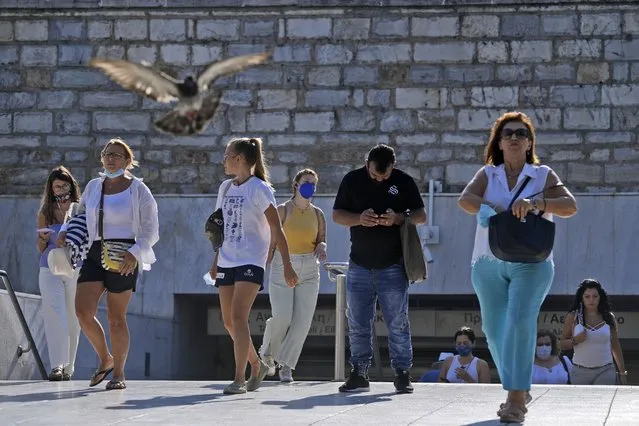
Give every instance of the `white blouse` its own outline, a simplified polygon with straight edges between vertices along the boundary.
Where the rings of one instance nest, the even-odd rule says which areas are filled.
[[[564,356],[563,357],[566,363],[566,367],[560,362],[550,368],[534,364],[533,367],[532,384],[568,384],[569,375],[572,370],[572,363],[568,357]],[[567,367],[568,371],[565,371]]]
[[[129,175],[133,181],[130,186],[133,217],[132,229],[136,242],[129,250],[136,258],[142,270],[151,270],[151,265],[157,260],[152,248],[159,239],[159,225],[157,204],[149,189],[139,178]],[[96,239],[98,232],[98,219],[100,196],[105,177],[101,176],[88,182],[81,197],[78,209],[79,213],[86,212],[88,236],[88,246],[90,247]],[[67,227],[63,226],[62,231],[66,231]]]
[[[487,178],[487,186],[483,198],[492,204],[497,205],[505,209],[508,207],[512,199],[519,189],[525,178],[529,176],[531,178],[517,199],[529,198],[532,195],[543,190],[545,186],[548,175],[551,169],[547,166],[543,165],[538,166],[526,163],[519,176],[516,184],[513,189],[509,189],[505,171],[504,164],[497,166],[487,165],[483,168]],[[484,228],[477,223],[472,258],[472,264],[480,258],[485,257],[494,260],[499,260],[493,254],[490,248],[489,243],[488,228]],[[551,221],[553,220],[553,215],[548,213],[544,213],[543,217]],[[552,262],[552,251],[547,259]],[[541,194],[537,196],[541,198]],[[538,211],[533,212],[538,214]]]
[[[586,333],[586,339],[581,343],[573,347],[573,361],[576,365],[589,368],[596,368],[611,364],[613,361],[611,339],[611,327],[607,324],[595,329],[589,328]],[[578,323],[574,326],[573,337],[584,331],[584,326]]]

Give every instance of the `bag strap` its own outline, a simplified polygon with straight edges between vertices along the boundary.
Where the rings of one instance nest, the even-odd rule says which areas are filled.
[[[527,176],[518,190],[512,199],[507,209],[505,210],[507,211],[511,210],[513,204],[517,198],[521,193],[525,187],[531,179],[531,177],[529,176]]]
[[[316,246],[319,242],[319,239],[321,223],[320,209],[317,207],[311,204],[311,207],[315,210],[316,218],[318,226],[318,231],[315,242],[316,244]]]
[[[104,201],[104,191],[106,183],[106,179],[102,182],[101,191],[99,209],[98,230],[98,237],[102,239],[103,241],[103,219],[104,213],[103,215]]]
[[[562,364],[567,374],[568,378],[567,384],[571,384],[570,373],[569,369],[568,368],[563,354],[560,353],[559,356],[560,361]]]
[[[285,208],[284,215],[282,219],[282,226],[284,226],[284,224],[289,216],[292,214],[293,206],[292,207],[292,202],[289,198],[289,200],[285,201],[284,206]]]
[[[226,186],[222,193],[222,197],[220,198],[224,198],[230,188],[233,183],[233,179],[231,179]]]

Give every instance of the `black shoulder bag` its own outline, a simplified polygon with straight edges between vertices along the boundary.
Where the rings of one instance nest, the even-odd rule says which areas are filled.
[[[214,251],[216,251],[222,246],[224,239],[224,235],[223,200],[226,194],[233,183],[232,179],[222,191],[221,197],[219,194],[217,195],[222,199],[220,208],[216,209],[208,218],[205,223],[205,233],[207,236],[213,247]]]
[[[553,249],[555,233],[555,223],[542,217],[543,211],[536,215],[530,211],[523,220],[518,219],[511,211],[512,205],[528,183],[531,178],[527,176],[505,211],[490,217],[489,222],[489,245],[492,252],[498,259],[509,262],[526,263],[538,263],[547,259]],[[564,185],[560,184],[550,187],[531,195],[533,197],[549,189]]]

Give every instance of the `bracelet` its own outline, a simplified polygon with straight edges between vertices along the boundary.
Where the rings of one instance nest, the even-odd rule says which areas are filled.
[[[624,372],[618,372],[616,373],[620,376],[627,376],[628,374],[627,370],[622,371]]]

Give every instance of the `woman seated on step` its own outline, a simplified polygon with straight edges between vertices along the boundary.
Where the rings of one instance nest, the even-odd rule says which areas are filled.
[[[532,384],[570,384],[570,373],[572,369],[572,363],[568,357],[562,354],[559,345],[557,336],[552,331],[543,329],[537,332],[537,344],[533,369]]]
[[[444,362],[440,370],[439,381],[449,383],[490,383],[491,372],[487,362],[476,357],[472,353],[476,337],[472,328],[465,326],[458,330],[454,335],[456,355],[447,358]]]

